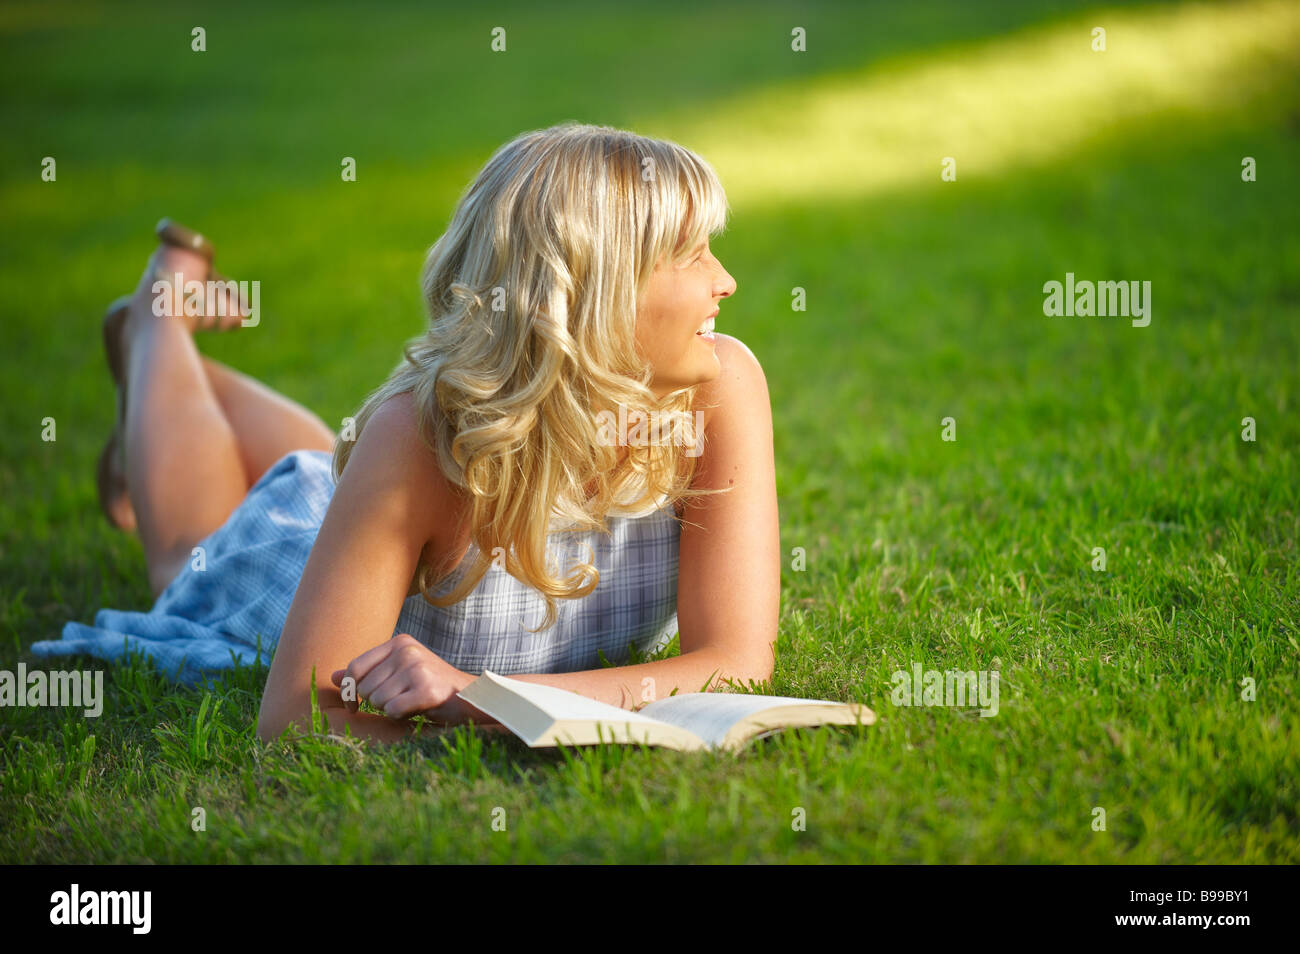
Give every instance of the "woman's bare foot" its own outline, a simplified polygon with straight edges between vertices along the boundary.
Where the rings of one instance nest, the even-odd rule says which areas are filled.
[[[150,258],[136,294],[142,301],[147,301],[147,309],[134,309],[133,314],[180,322],[192,333],[197,329],[226,331],[240,326],[248,313],[241,309],[237,284],[233,282],[219,282],[211,279],[211,267],[208,259],[196,251],[167,244],[160,244]]]
[[[111,523],[125,532],[134,532],[137,526],[136,517],[129,495],[124,466],[124,417],[126,406],[127,345],[131,338],[130,321],[180,321],[192,334],[200,324],[206,329],[226,330],[240,326],[243,317],[237,291],[229,285],[207,285],[211,269],[208,259],[197,252],[163,243],[152,254],[133,299],[140,303],[134,308],[126,307],[132,299],[120,299],[112,305],[103,322],[103,335],[109,367],[118,393],[115,426],[98,460],[96,477],[101,506]],[[185,286],[193,281],[205,283],[202,293]]]

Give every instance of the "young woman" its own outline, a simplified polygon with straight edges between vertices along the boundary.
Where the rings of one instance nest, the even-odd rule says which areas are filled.
[[[155,252],[139,289],[106,333],[124,412],[100,473],[106,510],[118,525],[139,529],[158,603],[126,621],[99,612],[96,623],[114,632],[143,631],[160,616],[174,621],[164,638],[198,631],[262,636],[261,649],[274,649],[257,728],[264,740],[310,725],[312,689],[331,730],[385,742],[406,737],[417,713],[440,723],[493,722],[455,694],[485,668],[632,709],[655,697],[771,678],[779,602],[779,542],[769,395],[761,366],[739,339],[712,332],[714,318],[737,285],[710,250],[708,237],[725,227],[727,200],[710,165],[682,146],[602,126],[569,123],[520,135],[495,153],[462,197],[447,230],[430,251],[422,276],[430,326],[337,438],[311,413],[239,373],[200,356],[191,336],[198,319],[157,318],[151,309],[155,273],[207,278],[210,248],[165,244]],[[680,656],[628,666],[630,647],[651,653],[680,631]],[[350,689],[385,715],[360,712]],[[124,466],[112,467],[119,440]]]

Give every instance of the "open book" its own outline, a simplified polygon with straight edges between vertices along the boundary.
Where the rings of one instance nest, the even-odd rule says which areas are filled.
[[[795,698],[711,692],[678,694],[654,702],[634,712],[553,687],[508,678],[486,671],[457,695],[496,720],[532,747],[610,743],[662,746],[680,750],[718,749],[737,750],[754,740],[788,728],[828,725],[871,725],[876,715],[863,705]]]

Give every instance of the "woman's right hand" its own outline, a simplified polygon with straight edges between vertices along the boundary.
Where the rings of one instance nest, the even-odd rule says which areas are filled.
[[[336,670],[332,675],[332,682],[341,689],[349,679],[351,692],[343,694],[344,702],[354,712],[360,699],[364,699],[391,718],[398,719],[420,714],[446,724],[459,723],[472,716],[477,721],[495,721],[458,698],[457,693],[476,678],[454,667],[409,634],[402,633],[354,658],[345,669]]]

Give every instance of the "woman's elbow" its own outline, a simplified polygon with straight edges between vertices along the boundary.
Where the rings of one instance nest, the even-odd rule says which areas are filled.
[[[270,743],[279,739],[284,732],[294,720],[285,717],[277,712],[269,711],[265,704],[259,712],[256,728],[256,734],[263,743]]]
[[[296,728],[301,731],[312,726],[313,722],[309,699],[305,705],[292,705],[283,700],[277,701],[264,698],[257,721],[256,734],[262,742],[269,743],[280,739],[287,729]],[[324,714],[323,707],[320,713]]]

